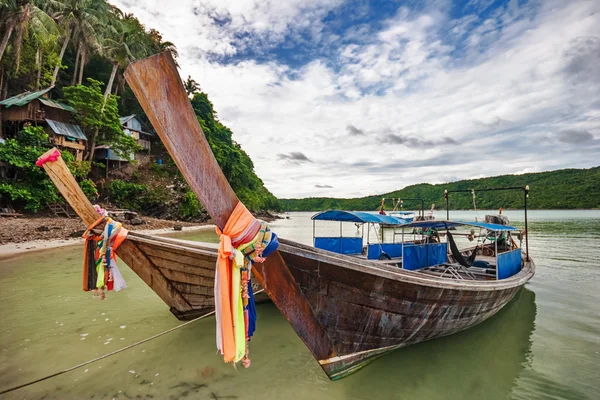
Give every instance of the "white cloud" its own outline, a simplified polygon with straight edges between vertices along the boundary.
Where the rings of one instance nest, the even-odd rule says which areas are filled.
[[[418,13],[403,8],[376,34],[358,30],[355,43],[337,48],[329,60],[317,59],[295,70],[276,61],[259,63],[253,60],[227,64],[216,62],[211,54],[234,54],[251,45],[264,52],[310,25],[311,40],[333,40],[322,36],[322,17],[340,2],[336,1],[178,1],[166,7],[159,1],[118,0],[113,3],[134,14],[146,25],[157,29],[180,48],[182,76],[192,75],[211,98],[222,122],[233,130],[235,138],[254,160],[257,172],[277,197],[329,195],[351,196],[385,192],[418,182],[440,183],[451,179],[597,165],[600,153],[600,88],[597,50],[600,46],[600,3],[591,1],[551,1],[495,12],[478,28],[471,30],[478,17],[468,15],[452,22],[444,9],[432,7]],[[587,145],[565,139],[565,132],[577,132]],[[303,155],[312,162],[294,162],[277,154],[295,158],[294,153]],[[456,49],[454,41],[466,36],[468,46]],[[246,41],[233,40],[240,33],[248,33]],[[363,132],[363,136],[349,133],[348,126]],[[460,144],[443,143],[448,136]],[[414,141],[390,140],[390,135]],[[486,7],[487,2],[476,2],[475,6]]]

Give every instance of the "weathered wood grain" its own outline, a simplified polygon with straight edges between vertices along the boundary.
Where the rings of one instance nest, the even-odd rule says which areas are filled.
[[[164,144],[190,186],[219,227],[223,228],[236,205],[239,201],[223,174],[201,129],[170,52],[164,52],[152,57],[131,63],[125,73],[126,79]],[[276,252],[270,256],[264,264],[256,264],[254,270],[255,276],[264,289],[317,359],[335,355],[335,351],[323,326],[321,326],[280,255]]]
[[[83,192],[61,157],[59,157],[56,161],[44,163],[42,166],[60,192],[73,209],[84,222],[87,226],[93,224],[100,216],[94,208]],[[39,157],[44,158],[58,149],[52,148]]]

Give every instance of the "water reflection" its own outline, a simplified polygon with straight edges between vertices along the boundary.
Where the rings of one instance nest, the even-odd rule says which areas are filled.
[[[367,398],[369,392],[372,388],[369,382],[378,381],[378,394],[388,398],[467,399],[465,398],[505,399],[509,396],[517,379],[529,361],[531,355],[532,335],[535,328],[536,307],[534,291],[524,288],[517,295],[505,308],[486,322],[468,330],[452,336],[412,346],[389,354],[372,364],[359,373],[347,378],[344,382],[349,398]]]

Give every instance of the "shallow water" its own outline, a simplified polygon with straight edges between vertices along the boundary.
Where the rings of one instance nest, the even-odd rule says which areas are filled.
[[[251,345],[252,368],[235,370],[214,353],[214,319],[210,317],[112,357],[3,396],[9,399],[186,399],[250,399],[259,397],[265,399],[392,399],[522,399],[543,398],[600,399],[600,211],[533,211],[529,213],[530,249],[537,266],[537,274],[516,299],[490,320],[462,333],[398,350],[379,359],[354,375],[336,382],[329,381],[309,352],[272,304],[258,306],[258,329]],[[180,324],[161,301],[135,274],[122,264],[121,270],[129,286],[125,291],[109,294],[103,302],[81,291],[82,246],[63,248],[28,254],[0,262],[0,390],[76,365]],[[311,213],[291,213],[289,218],[271,224],[280,236],[310,244],[312,235]],[[193,240],[217,240],[212,233],[178,235]],[[473,213],[451,213],[452,219],[473,219]],[[515,225],[521,225],[519,213],[508,213]]]

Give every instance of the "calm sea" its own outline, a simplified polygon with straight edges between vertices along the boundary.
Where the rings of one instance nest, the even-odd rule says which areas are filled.
[[[252,368],[235,370],[216,355],[214,319],[208,318],[112,357],[3,396],[12,399],[375,399],[600,399],[600,211],[533,211],[529,213],[530,252],[537,265],[537,274],[512,302],[493,318],[465,332],[399,350],[379,359],[354,375],[336,382],[329,381],[309,352],[274,306],[267,304],[258,306],[258,329],[251,343]],[[28,254],[0,262],[0,390],[89,360],[180,324],[156,295],[124,264],[121,269],[129,287],[101,301],[81,291],[82,247],[70,247]],[[288,218],[271,224],[280,236],[310,244],[312,236],[311,213],[290,213]],[[194,240],[217,240],[211,232],[179,236]],[[474,219],[474,213],[457,212],[450,214],[452,219]],[[507,212],[513,223],[522,226],[522,214]]]

